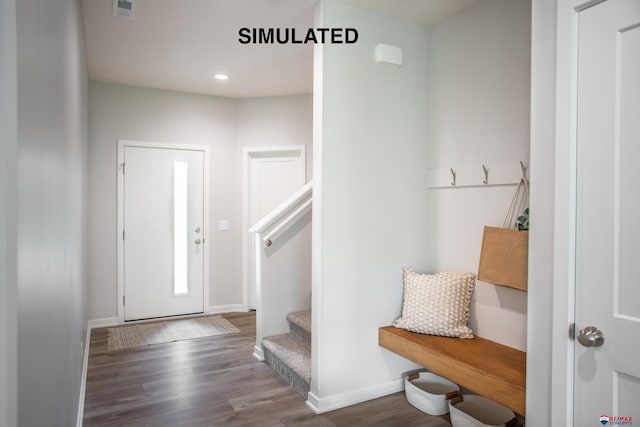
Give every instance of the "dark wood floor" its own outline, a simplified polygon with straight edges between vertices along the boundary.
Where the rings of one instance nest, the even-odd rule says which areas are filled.
[[[426,415],[409,405],[401,392],[382,398],[319,415],[314,414],[300,397],[265,364],[256,360],[252,354],[255,337],[255,313],[234,313],[223,316],[240,329],[241,333],[154,345],[108,353],[106,349],[106,329],[92,330],[84,413],[84,426],[311,426],[448,426],[443,418]]]

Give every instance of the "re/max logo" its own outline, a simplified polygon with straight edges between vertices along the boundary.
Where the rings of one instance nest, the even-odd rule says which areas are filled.
[[[600,415],[600,421],[602,425],[614,425],[618,426],[625,425],[633,425],[633,418],[630,416],[614,416]]]
[[[357,42],[359,35],[357,29],[353,28],[310,28],[301,33],[297,32],[295,28],[248,28],[244,27],[239,30],[239,36],[238,41],[242,44],[309,44],[307,43],[322,44],[328,43],[335,44],[353,44]]]

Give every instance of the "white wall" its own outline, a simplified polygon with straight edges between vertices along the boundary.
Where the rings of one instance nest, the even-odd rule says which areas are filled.
[[[79,399],[82,361],[81,345],[85,335],[86,318],[85,311],[85,195],[87,76],[80,3],[76,0],[21,0],[17,5],[17,299],[17,376],[18,424],[22,426],[75,426]]]
[[[320,412],[402,389],[400,373],[416,365],[378,346],[378,327],[390,324],[400,313],[402,298],[402,267],[411,266],[419,270],[429,266],[429,209],[426,190],[427,168],[427,49],[427,28],[332,0],[327,0],[319,5],[323,27],[356,27],[360,36],[356,45],[324,45],[321,64],[316,64],[315,96],[322,96],[316,101],[318,126],[314,143],[314,235],[312,380],[309,402]],[[403,49],[405,62],[402,67],[374,63],[374,48],[377,43],[395,44]]]
[[[531,426],[564,425],[565,418],[561,416],[555,417],[553,409],[565,411],[563,403],[559,398],[553,405],[552,396],[552,348],[553,324],[550,312],[553,306],[554,236],[555,133],[556,63],[556,15],[557,1],[532,1],[532,7],[531,144],[531,205],[534,210],[529,238],[529,279],[532,285],[528,290],[527,370],[527,424]],[[555,392],[562,394],[561,389]]]
[[[16,0],[1,0],[0,5],[0,94],[0,164],[0,425],[11,427],[17,425],[17,295],[16,272],[16,225],[17,221],[16,198],[17,176],[15,167],[17,156],[17,124],[16,105],[17,101],[16,88],[17,84],[16,65]]]
[[[242,149],[245,145],[261,145],[306,144],[311,152],[311,108],[310,95],[240,100],[91,82],[89,102],[90,134],[89,169],[89,222],[91,239],[89,253],[90,287],[90,318],[95,319],[112,319],[116,317],[116,147],[118,139],[204,145],[210,146],[211,164],[210,198],[211,202],[210,301],[205,301],[205,311],[242,305]],[[217,225],[219,220],[230,220],[230,231],[219,231]]]
[[[519,161],[529,164],[530,25],[531,1],[484,0],[431,27],[429,43],[429,168],[477,168],[479,183],[482,179],[482,164],[497,174],[495,166],[511,161],[518,169]],[[511,186],[493,187],[437,189],[429,191],[429,202],[433,215],[430,233],[433,250],[430,267],[434,270],[460,270],[477,272],[484,225],[501,226],[515,188]],[[527,347],[527,293],[478,281],[472,303],[470,325],[477,335],[523,350]]]
[[[530,1],[485,0],[428,29],[330,0],[318,6],[322,26],[351,26],[359,29],[360,39],[355,46],[326,45],[316,51],[316,96],[323,94],[316,102],[315,150],[313,312],[314,331],[311,405],[322,411],[393,390],[400,373],[414,365],[377,347],[377,327],[389,324],[399,313],[402,299],[401,268],[408,265],[423,271],[454,270],[477,271],[483,225],[501,225],[515,186],[446,190],[427,190],[428,168],[477,166],[480,175],[483,165],[529,162]],[[471,326],[478,335],[524,350],[527,343],[527,293],[479,282],[472,303]],[[405,64],[399,68],[372,62],[374,45],[383,41],[404,48]]]

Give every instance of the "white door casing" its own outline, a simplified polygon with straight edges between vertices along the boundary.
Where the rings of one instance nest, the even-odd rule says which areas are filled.
[[[634,264],[640,259],[640,166],[640,51],[640,0],[609,0],[582,10],[578,15],[577,52],[576,179],[575,298],[575,320],[576,336],[583,327],[594,326],[603,331],[604,343],[599,347],[584,347],[576,338],[574,352],[573,426],[597,425],[601,420],[610,425],[632,425],[618,423],[630,420],[640,421],[640,286]]]
[[[249,309],[256,309],[256,298],[253,242],[255,237],[247,230],[298,190],[306,183],[306,146],[284,146],[247,148],[244,153],[245,163],[244,179],[245,183],[244,212],[245,223],[243,229],[245,233],[243,241],[243,248],[245,292],[245,306]]]
[[[208,239],[208,147],[126,141],[118,141],[118,318],[120,322],[126,321],[204,312],[204,302],[208,300]]]

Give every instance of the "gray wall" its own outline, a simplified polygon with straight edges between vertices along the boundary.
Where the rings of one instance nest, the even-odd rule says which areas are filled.
[[[312,170],[313,157],[312,142],[312,126],[313,122],[312,105],[312,95],[300,95],[296,96],[283,96],[237,99],[237,143],[239,148],[250,147],[292,145],[306,145],[307,160],[306,167],[307,181],[311,180],[313,175]]]
[[[116,302],[117,267],[116,260],[116,199],[117,143],[119,139],[139,141],[205,145],[210,147],[211,180],[210,184],[211,208],[211,224],[217,224],[217,220],[226,219],[235,214],[234,205],[235,191],[231,183],[235,182],[235,170],[226,159],[234,155],[235,111],[233,100],[229,99],[91,82],[89,101],[90,144],[89,159],[89,232],[92,237],[89,247],[90,298],[89,311],[91,319],[117,317]],[[220,251],[238,252],[239,245],[219,245],[218,235],[211,235],[211,277],[228,277],[233,275],[227,271],[234,267],[233,263],[217,263]],[[234,301],[236,296],[233,292],[218,288],[211,298],[226,301]]]
[[[17,5],[17,242],[17,332],[18,424],[22,426],[70,426],[75,424],[78,406],[82,361],[82,342],[85,336],[85,254],[86,112],[87,76],[80,4],[79,0],[21,0]]]
[[[89,100],[89,232],[91,236],[89,247],[90,300],[89,311],[91,319],[113,319],[117,317],[116,298],[117,293],[116,234],[116,175],[117,141],[121,139],[138,141],[206,145],[210,147],[211,178],[210,183],[210,243],[210,300],[205,302],[205,311],[238,306],[242,304],[242,179],[242,150],[245,146],[306,145],[309,158],[311,158],[311,95],[302,95],[238,100],[234,99],[117,85],[91,81]],[[230,220],[230,231],[219,231],[217,225],[220,220]]]
[[[17,181],[15,165],[16,161],[17,133],[16,100],[16,55],[15,0],[0,0],[0,94],[0,166],[0,425],[9,427],[17,425],[17,368],[16,335],[17,331],[16,260],[16,189]]]

